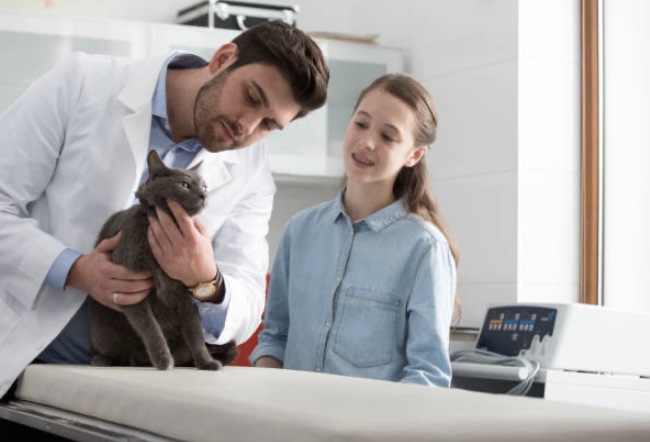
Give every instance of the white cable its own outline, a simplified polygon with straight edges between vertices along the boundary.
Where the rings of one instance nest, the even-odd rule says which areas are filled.
[[[540,368],[539,362],[523,356],[506,356],[485,350],[475,349],[469,350],[459,350],[450,355],[451,362],[470,362],[494,365],[515,366],[523,366],[527,371],[526,378],[506,393],[510,395],[523,395],[527,394],[533,384],[534,379]]]

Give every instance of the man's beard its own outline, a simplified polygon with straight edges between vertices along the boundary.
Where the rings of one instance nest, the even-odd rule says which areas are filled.
[[[216,75],[202,86],[198,92],[194,107],[194,122],[196,130],[196,136],[205,149],[211,152],[217,152],[237,147],[236,144],[220,135],[221,131],[220,122],[227,125],[232,128],[231,121],[220,115],[222,102],[223,90],[229,72],[226,68],[226,70]]]

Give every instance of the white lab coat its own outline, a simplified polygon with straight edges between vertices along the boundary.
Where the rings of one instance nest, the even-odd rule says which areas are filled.
[[[91,251],[101,226],[111,213],[131,206],[145,164],[151,123],[151,102],[158,75],[166,56],[144,62],[93,55],[76,54],[34,83],[22,97],[0,117],[0,396],[5,393],[17,376],[58,334],[80,306],[86,295],[74,289],[58,290],[43,284],[53,262],[67,246],[84,254]],[[259,324],[264,305],[265,274],[268,268],[268,245],[266,239],[275,188],[268,164],[266,143],[258,143],[247,148],[215,154],[202,151],[192,164],[201,163],[199,170],[208,185],[208,203],[201,216],[212,236],[216,262],[223,275],[230,300],[224,329],[217,342],[224,343],[231,339],[241,343],[253,333]]]

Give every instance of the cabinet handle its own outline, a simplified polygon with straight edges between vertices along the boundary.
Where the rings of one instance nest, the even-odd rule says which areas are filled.
[[[237,15],[236,19],[239,29],[242,30],[242,31],[247,29],[246,25],[244,24],[244,20],[247,18],[243,15]]]

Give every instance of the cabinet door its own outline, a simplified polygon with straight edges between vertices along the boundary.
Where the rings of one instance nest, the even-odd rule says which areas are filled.
[[[146,26],[134,23],[104,20],[76,19],[34,14],[0,13],[0,58],[3,62],[0,68],[0,112],[18,98],[34,80],[58,63],[75,52],[81,52],[117,55],[135,58],[143,58],[147,56],[147,31]]]
[[[341,42],[331,42],[328,46],[326,54],[331,72],[327,112],[328,116],[327,135],[327,155],[333,157],[340,157],[342,153],[342,142],[350,118],[358,97],[362,90],[378,77],[387,73],[403,71],[403,64],[401,52],[395,49],[381,47],[364,44],[356,44]]]
[[[294,179],[299,176],[306,180],[314,178],[339,178],[343,176],[342,146],[344,134],[359,93],[374,79],[386,73],[403,71],[403,56],[401,50],[365,44],[317,39],[318,43],[326,57],[330,70],[330,83],[328,89],[328,100],[324,107],[293,123],[282,132],[273,134],[268,138],[271,145],[271,165],[278,178]]]
[[[222,45],[231,41],[240,31],[217,29],[211,29],[195,26],[176,24],[166,24],[152,23],[150,26],[150,51],[152,55],[161,55],[166,54],[174,50],[180,50],[200,56],[209,61],[216,50]]]

